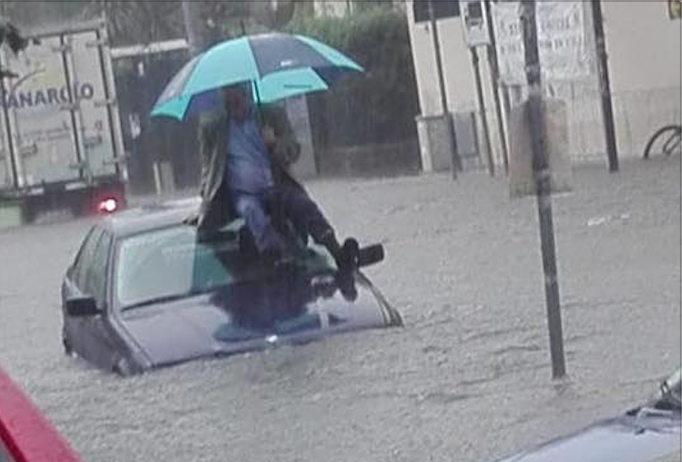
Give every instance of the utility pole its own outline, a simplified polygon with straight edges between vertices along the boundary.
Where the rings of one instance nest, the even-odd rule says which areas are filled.
[[[492,178],[495,174],[495,167],[493,159],[492,145],[490,138],[490,132],[487,117],[480,70],[478,52],[476,46],[470,46],[470,50],[471,54],[474,71],[475,81],[480,112],[480,115],[483,131],[486,147],[488,166],[489,173]]]
[[[195,0],[182,0],[182,10],[184,26],[191,57],[195,56],[202,52],[205,44],[203,38],[203,29],[199,13],[199,2]]]
[[[502,149],[502,154],[505,173],[509,174],[509,151],[507,141],[507,137],[504,125],[502,106],[499,91],[499,65],[496,46],[496,38],[494,25],[492,15],[490,0],[484,0],[490,40],[490,44],[488,47],[488,53],[489,65],[491,73],[491,80],[497,119],[498,131]]]
[[[462,170],[461,160],[458,153],[458,147],[456,137],[456,132],[452,115],[449,110],[446,92],[444,75],[438,29],[433,2],[435,0],[428,0],[428,10],[435,54],[441,101],[442,112],[446,120],[450,137],[450,141],[452,164],[452,175],[453,179],[457,179],[457,172]]]
[[[605,37],[604,30],[601,0],[593,0],[591,3],[593,14],[594,31],[599,75],[602,110],[609,167],[609,171],[613,173],[619,171],[619,165],[611,92],[611,88]]]
[[[547,136],[544,112],[544,106],[538,43],[535,0],[522,0],[521,20],[525,50],[526,73],[528,84],[528,103],[527,107],[533,153],[533,168],[536,184],[541,243],[550,345],[553,379],[565,377],[565,363],[560,302],[552,212],[551,193],[551,180],[546,145]]]

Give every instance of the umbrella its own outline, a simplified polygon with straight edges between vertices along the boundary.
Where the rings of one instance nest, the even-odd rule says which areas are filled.
[[[254,99],[259,103],[268,103],[290,97],[317,91],[326,90],[348,72],[362,72],[363,68],[340,52],[319,41],[304,36],[279,33],[271,33],[244,37],[223,42],[198,55],[183,66],[166,87],[152,110],[151,116],[168,116],[182,120],[189,114],[215,108],[220,102],[219,88],[251,81]]]

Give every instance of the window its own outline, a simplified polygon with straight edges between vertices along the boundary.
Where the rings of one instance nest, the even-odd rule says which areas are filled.
[[[112,241],[112,237],[108,232],[104,231],[101,235],[95,248],[92,260],[88,272],[85,283],[85,287],[86,293],[94,297],[99,308],[104,309],[106,302],[107,272]]]
[[[459,0],[414,0],[413,7],[415,22],[422,22],[430,20],[429,7],[429,2],[432,1],[435,19],[440,19],[460,16],[460,11]]]
[[[225,234],[226,238],[205,244],[198,241],[196,231],[192,228],[184,226],[178,226],[143,233],[123,239],[119,246],[115,273],[117,299],[121,305],[128,306],[154,299],[206,291],[216,287],[228,285],[234,282],[236,273],[241,273],[239,266],[241,259],[238,253],[238,243],[235,235]]]
[[[86,277],[93,258],[93,256],[102,233],[102,229],[97,227],[93,227],[84,242],[78,254],[71,276],[72,280],[81,292],[86,292]]]
[[[263,267],[254,256],[249,256],[241,250],[238,230],[228,227],[208,240],[199,240],[195,228],[184,226],[174,226],[142,233],[122,239],[118,245],[114,274],[115,282],[115,297],[121,308],[143,304],[150,300],[188,296],[192,294],[208,292],[231,285],[264,279],[265,275]],[[316,274],[329,270],[332,264],[326,252],[310,252],[301,247],[299,258],[308,274]]]
[[[70,276],[72,280],[83,294],[94,297],[99,307],[103,309],[105,302],[108,262],[113,238],[109,233],[98,227],[94,227],[86,238],[84,243],[80,250],[73,270]]]

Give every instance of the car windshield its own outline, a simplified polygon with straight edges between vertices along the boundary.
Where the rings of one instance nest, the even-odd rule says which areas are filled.
[[[225,229],[208,240],[199,240],[196,229],[188,226],[179,225],[139,234],[123,239],[118,246],[118,255],[115,273],[115,296],[118,306],[123,310],[162,300],[176,299],[207,292],[233,284],[256,280],[265,277],[266,268],[253,258],[249,258],[240,250],[238,234],[234,229]],[[306,273],[313,274],[333,269],[329,254],[318,248],[296,247],[298,263]]]

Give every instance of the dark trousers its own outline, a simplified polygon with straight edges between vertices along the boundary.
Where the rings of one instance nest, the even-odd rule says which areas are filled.
[[[298,234],[306,238],[310,236],[317,244],[326,245],[334,236],[333,229],[317,205],[310,197],[302,186],[284,181],[271,188],[259,193],[248,193],[240,191],[232,191],[232,198],[234,209],[238,215],[244,219],[247,227],[253,236],[256,247],[260,253],[273,251],[282,253],[286,248],[286,243],[282,236],[283,225],[287,220],[291,223]]]

